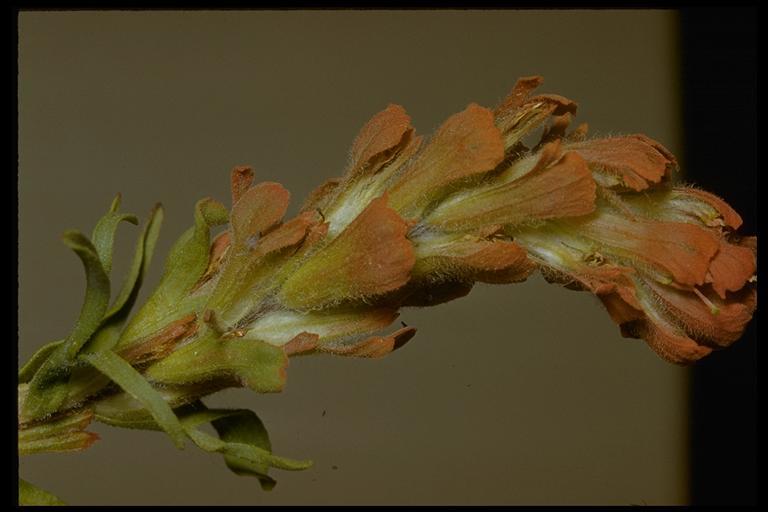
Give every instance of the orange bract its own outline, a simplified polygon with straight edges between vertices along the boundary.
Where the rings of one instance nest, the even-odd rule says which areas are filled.
[[[548,280],[595,293],[625,336],[642,337],[665,359],[686,364],[738,339],[754,311],[756,298],[752,283],[756,267],[756,238],[735,236],[742,219],[723,200],[707,192],[670,183],[678,162],[663,145],[643,135],[588,139],[585,123],[567,133],[577,104],[558,95],[530,95],[542,83],[541,77],[522,78],[495,111],[473,104],[449,118],[423,147],[403,107],[390,104],[363,127],[351,147],[346,175],[327,181],[311,193],[298,216],[281,224],[288,202],[288,192],[276,183],[252,184],[251,168],[237,167],[232,174],[231,232],[214,240],[204,282],[222,274],[216,285],[237,291],[215,290],[228,324],[221,329],[282,346],[287,354],[319,352],[377,358],[402,345],[416,331],[407,327],[387,336],[379,331],[395,319],[399,307],[433,305],[466,295],[475,282],[507,283],[525,280],[538,267]],[[523,145],[523,138],[541,128],[540,140],[531,149]],[[230,238],[242,249],[228,251]]]

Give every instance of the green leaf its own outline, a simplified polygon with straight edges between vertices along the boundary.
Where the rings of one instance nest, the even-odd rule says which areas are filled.
[[[106,314],[105,320],[131,308],[134,302],[138,291],[149,268],[164,217],[163,205],[157,204],[151,211],[149,219],[138,239],[131,266],[119,293],[112,306]]]
[[[19,504],[23,506],[54,506],[67,505],[64,502],[54,495],[22,479],[19,479]]]
[[[98,253],[96,249],[87,238],[77,231],[69,231],[64,234],[63,240],[81,259],[85,267],[87,285],[84,303],[78,320],[73,331],[63,344],[68,360],[74,360],[80,349],[100,325],[108,306],[110,295],[110,282],[102,264]]]
[[[152,418],[151,414],[147,411],[143,404],[125,392],[121,392],[99,399],[93,407],[96,420],[114,426],[125,428],[152,430],[162,430]],[[180,387],[156,387],[157,391],[175,412],[179,416],[190,408],[190,402],[196,402],[201,397],[221,390],[226,385],[216,385],[216,383],[203,383]]]
[[[209,198],[198,201],[195,210],[195,225],[184,233],[173,246],[166,260],[164,272],[159,284],[146,303],[136,314],[124,331],[117,346],[123,348],[132,342],[150,334],[184,313],[183,308],[183,300],[207,269],[210,245],[210,227],[227,223],[228,212],[222,204]]]
[[[127,362],[111,351],[104,351],[94,354],[83,354],[83,358],[105,375],[111,379],[125,391],[141,402],[147,409],[155,420],[171,438],[178,448],[183,449],[184,445],[184,433],[178,419],[171,408],[162,397],[142,375]]]
[[[265,450],[271,453],[272,449],[267,430],[256,414],[249,410],[236,410],[230,415],[215,419],[211,422],[222,441],[252,445]],[[267,475],[266,468],[262,469],[260,465],[255,464],[249,460],[231,455],[225,454],[224,458],[227,466],[231,471],[240,476],[254,476],[258,478],[262,489],[271,490],[277,483]]]
[[[110,284],[96,249],[86,237],[77,231],[68,231],[63,236],[63,241],[80,257],[86,272],[86,289],[84,302],[78,319],[72,332],[62,344],[51,350],[50,354],[31,379],[29,393],[23,407],[22,416],[26,419],[35,419],[55,412],[67,397],[67,383],[77,354],[99,326],[109,303],[110,293]]]
[[[45,361],[57,348],[63,344],[64,340],[58,340],[49,343],[38,349],[23,367],[19,370],[18,377],[19,383],[26,383],[30,381]]]
[[[270,467],[289,470],[304,470],[312,465],[312,461],[298,461],[276,456],[271,453],[271,445],[266,429],[256,414],[249,410],[203,409],[184,416],[181,421],[189,437],[203,450],[223,454],[228,467],[236,474],[254,476],[258,478],[263,489],[268,490],[272,489],[276,482],[267,474]],[[219,435],[220,439],[195,429],[199,424],[211,422]],[[201,403],[198,408],[203,407]]]
[[[118,214],[117,211],[119,207],[121,197],[119,193],[113,201],[109,212],[100,219],[93,230],[91,238],[93,245],[96,249],[103,268],[107,275],[111,272],[114,239],[118,224],[123,221],[137,225],[138,221],[137,216],[130,214]]]
[[[146,374],[152,381],[167,384],[185,384],[208,381],[219,378],[234,378],[252,390],[258,392],[276,392],[283,389],[285,378],[285,368],[288,362],[287,356],[281,348],[256,340],[239,339],[235,338],[222,340],[210,334],[181,347],[165,358],[147,369]]]
[[[144,278],[148,270],[163,220],[164,214],[161,204],[157,204],[151,212],[147,223],[139,236],[137,241],[131,266],[117,297],[103,319],[102,324],[83,349],[83,352],[92,353],[113,348],[119,338],[124,323],[127,319],[137,297]]]

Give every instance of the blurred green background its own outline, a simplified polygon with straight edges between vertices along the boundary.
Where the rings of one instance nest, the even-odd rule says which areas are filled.
[[[352,140],[365,121],[392,101],[406,107],[418,132],[429,135],[444,119],[473,102],[493,107],[522,75],[544,75],[542,91],[562,94],[580,103],[577,121],[588,121],[592,135],[643,132],[665,144],[686,164],[681,150],[677,22],[674,11],[580,11],[369,11],[21,12],[19,21],[19,356],[24,361],[41,345],[68,333],[79,311],[84,288],[81,264],[58,239],[67,228],[89,232],[116,192],[123,193],[124,209],[145,216],[156,200],[165,204],[166,220],[143,298],[159,277],[163,259],[175,238],[191,224],[194,201],[207,195],[228,202],[228,172],[233,165],[252,164],[259,180],[280,181],[293,193],[292,213],[315,185],[342,172]],[[210,398],[208,404],[254,408],[269,428],[276,454],[315,460],[313,469],[296,473],[274,471],[279,485],[270,493],[262,492],[255,480],[231,475],[219,457],[191,448],[178,452],[163,434],[93,426],[103,440],[80,454],[30,456],[19,461],[23,477],[74,504],[223,504],[682,504],[688,501],[686,370],[661,361],[639,340],[625,340],[594,297],[551,286],[537,276],[515,286],[478,285],[468,297],[435,308],[404,310],[400,319],[420,330],[405,348],[380,361],[317,356],[291,360],[285,392],[261,396],[235,389]],[[119,232],[114,277],[126,271],[137,229],[126,224]]]

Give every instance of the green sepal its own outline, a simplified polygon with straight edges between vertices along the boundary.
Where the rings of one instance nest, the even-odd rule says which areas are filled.
[[[18,447],[20,455],[27,455],[36,453],[78,451],[86,449],[98,439],[98,434],[84,431],[94,416],[93,411],[89,409],[84,409],[67,414],[60,418],[37,425],[28,426],[19,430],[18,437]]]
[[[180,385],[209,381],[223,378],[236,379],[240,384],[258,392],[277,392],[282,390],[285,380],[285,369],[289,360],[281,348],[261,341],[236,338],[220,339],[210,334],[181,347],[164,359],[149,367],[146,371],[147,378],[157,383]]]
[[[172,409],[163,398],[142,375],[127,362],[111,351],[108,350],[93,354],[85,354],[81,357],[121,387],[126,392],[141,402],[151,414],[156,423],[169,435],[178,448],[183,449],[184,445],[184,433],[180,423]]]
[[[159,284],[146,303],[135,315],[121,336],[117,346],[122,348],[139,339],[152,333],[185,313],[183,301],[206,270],[208,263],[210,244],[210,228],[228,222],[228,212],[222,204],[207,197],[197,202],[195,209],[195,225],[184,233],[173,246],[166,260],[164,272]]]
[[[101,218],[96,225],[92,233],[91,240],[98,254],[105,273],[109,275],[111,271],[115,233],[120,222],[125,221],[135,225],[138,225],[138,218],[134,215],[125,213],[121,214],[117,213],[120,203],[121,197],[119,193],[113,201],[108,213]]]
[[[26,506],[58,506],[65,505],[67,504],[57,497],[49,492],[42,489],[22,479],[19,479],[19,505]]]

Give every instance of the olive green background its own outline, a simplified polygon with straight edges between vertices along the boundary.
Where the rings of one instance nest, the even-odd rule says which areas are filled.
[[[312,187],[341,172],[358,127],[390,102],[405,105],[419,133],[431,133],[444,119],[473,102],[493,107],[522,75],[541,74],[547,79],[542,91],[562,94],[579,102],[578,120],[589,122],[593,134],[645,133],[665,144],[682,159],[679,117],[677,23],[674,11],[617,11],[414,11],[22,12],[19,19],[19,341],[22,360],[45,342],[65,336],[78,314],[85,285],[80,262],[58,239],[66,228],[89,231],[117,192],[123,192],[125,210],[145,216],[156,200],[164,204],[167,215],[147,289],[156,283],[170,244],[192,221],[193,202],[206,195],[228,202],[228,172],[233,165],[252,164],[260,180],[279,181],[293,192],[292,214]],[[383,360],[362,360],[317,356],[291,360],[286,390],[279,394],[258,396],[239,389],[211,397],[209,404],[254,408],[269,428],[276,454],[315,460],[313,469],[296,473],[273,471],[279,485],[270,493],[262,492],[255,480],[231,475],[220,458],[191,447],[179,452],[163,434],[93,426],[103,440],[81,454],[28,456],[19,463],[23,477],[75,504],[674,504],[687,502],[687,371],[659,360],[641,341],[623,339],[595,297],[551,286],[536,275],[523,284],[507,286],[478,285],[468,297],[435,308],[404,310],[401,319],[420,330],[413,342]],[[125,224],[119,232],[114,277],[125,271],[138,228]]]

